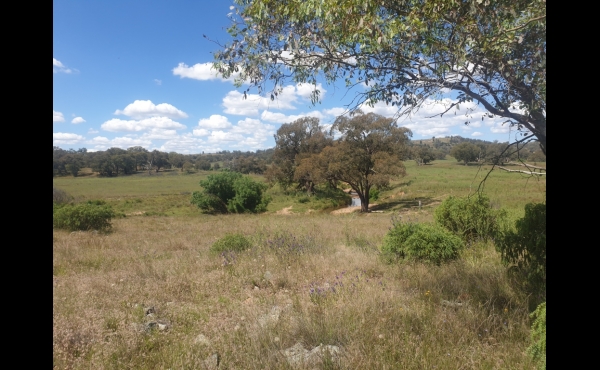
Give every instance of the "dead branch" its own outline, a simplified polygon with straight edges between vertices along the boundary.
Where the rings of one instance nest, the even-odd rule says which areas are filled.
[[[503,170],[504,170],[508,172],[516,172],[525,174],[530,175],[546,176],[546,173],[536,172],[527,171],[517,170],[510,170],[506,168],[499,166],[496,167]]]
[[[512,162],[507,163],[513,165],[524,166],[530,168],[542,170],[546,171],[546,169],[545,167],[541,167],[535,166],[528,164],[524,164],[513,162]]]

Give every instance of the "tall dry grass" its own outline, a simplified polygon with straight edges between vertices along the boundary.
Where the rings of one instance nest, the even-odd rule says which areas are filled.
[[[53,232],[53,360],[55,368],[66,369],[140,369],[211,368],[210,356],[218,352],[220,369],[291,369],[282,351],[299,342],[308,350],[320,344],[339,346],[342,356],[321,364],[318,368],[345,369],[528,369],[533,367],[525,353],[529,331],[526,298],[512,287],[492,245],[475,245],[466,250],[459,261],[439,267],[416,263],[386,265],[380,260],[376,248],[391,225],[389,215],[381,214],[331,216],[320,214],[302,215],[244,215],[180,217],[130,217],[113,221],[114,229],[111,234]],[[208,251],[214,241],[232,231],[247,235],[254,246],[238,254],[215,254]],[[148,322],[159,322],[165,330],[143,330]],[[145,315],[151,306],[154,312]]]

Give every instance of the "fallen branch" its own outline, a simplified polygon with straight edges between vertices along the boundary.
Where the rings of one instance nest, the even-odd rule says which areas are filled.
[[[517,163],[513,162],[511,162],[507,163],[513,165],[524,166],[530,168],[538,169],[543,170],[545,171],[546,169],[545,167],[541,167],[535,166],[528,164]]]
[[[545,176],[546,174],[547,173],[536,172],[517,170],[510,170],[506,168],[499,166],[496,167],[503,170],[504,170],[508,172],[516,172],[531,175]]]

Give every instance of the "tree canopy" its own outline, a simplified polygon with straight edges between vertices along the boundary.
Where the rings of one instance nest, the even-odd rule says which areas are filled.
[[[546,149],[546,11],[545,0],[479,0],[467,1],[445,0],[305,0],[301,1],[261,0],[236,0],[237,6],[231,16],[232,24],[228,30],[233,40],[215,52],[215,68],[225,77],[234,76],[238,86],[249,83],[244,95],[253,87],[275,99],[286,81],[309,83],[314,86],[312,101],[319,102],[318,77],[330,82],[343,79],[348,87],[364,83],[367,87],[352,104],[355,109],[363,102],[370,104],[382,102],[398,107],[398,115],[411,114],[430,99],[441,102],[445,92],[453,89],[458,97],[448,104],[442,115],[466,102],[475,102],[487,111],[484,116],[471,119],[499,116],[505,118],[509,125],[529,131],[523,139],[536,137],[544,154]]]

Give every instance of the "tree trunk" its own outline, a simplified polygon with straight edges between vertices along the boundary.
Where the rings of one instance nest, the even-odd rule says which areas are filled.
[[[368,193],[366,196],[361,194],[362,193],[358,193],[359,197],[361,201],[361,213],[364,212],[368,212],[368,204],[369,206],[368,197]]]

